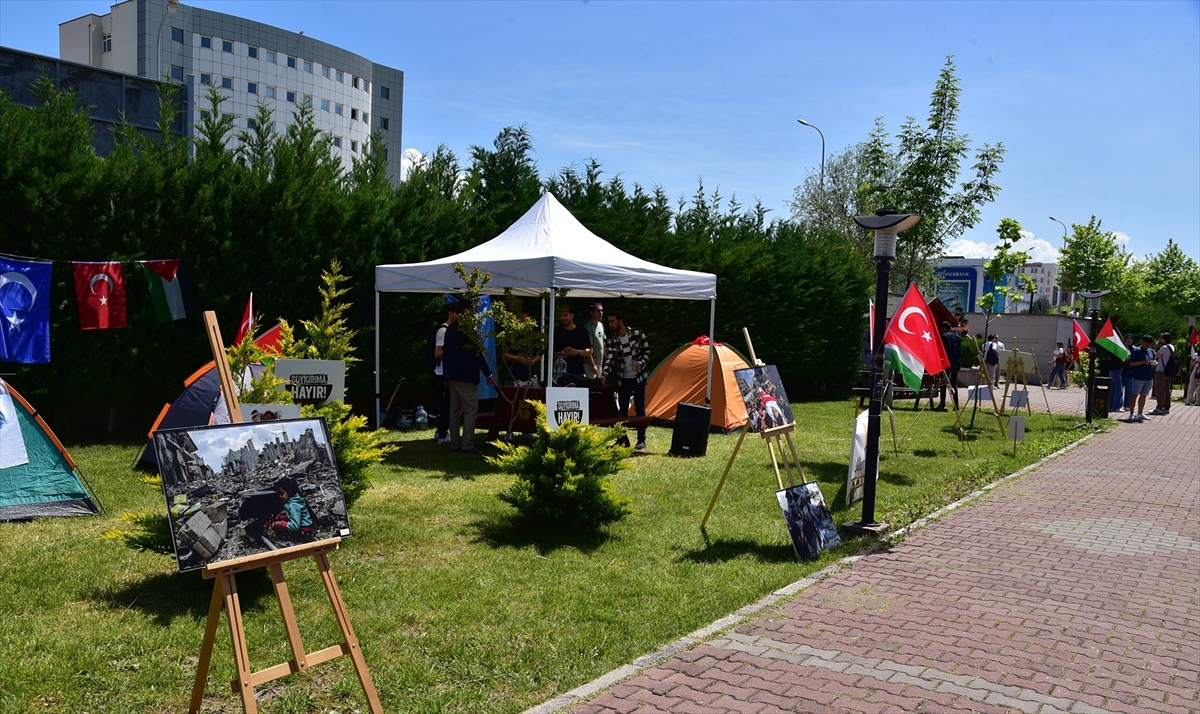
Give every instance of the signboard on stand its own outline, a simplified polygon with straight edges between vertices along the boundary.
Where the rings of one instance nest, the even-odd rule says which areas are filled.
[[[547,427],[552,431],[556,431],[564,422],[572,421],[582,424],[588,424],[590,419],[589,404],[589,390],[585,388],[569,388],[547,387],[546,392]]]
[[[776,491],[776,495],[798,560],[802,561],[816,559],[823,550],[841,543],[840,536],[817,482],[809,482]]]
[[[318,404],[331,401],[344,401],[345,369],[345,362],[338,360],[276,360],[274,367],[275,375],[287,383],[286,389],[292,394],[294,403],[302,405],[307,404]]]

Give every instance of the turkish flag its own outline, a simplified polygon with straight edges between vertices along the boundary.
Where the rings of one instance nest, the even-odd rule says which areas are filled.
[[[122,264],[118,262],[73,262],[74,278],[81,325],[82,330],[121,328],[128,327],[127,317],[126,296]]]
[[[240,325],[235,337],[233,344],[239,344],[248,333],[252,332],[253,324],[253,293],[251,293],[244,311]]]
[[[888,324],[884,339],[884,345],[893,344],[917,358],[928,374],[936,374],[949,368],[950,364],[937,326],[926,302],[913,282]]]
[[[1189,343],[1194,346],[1200,344],[1200,335],[1197,331],[1197,328],[1193,326],[1191,329],[1188,339]]]
[[[1073,348],[1075,360],[1079,361],[1081,351],[1085,350],[1091,342],[1086,333],[1076,320],[1073,320]]]

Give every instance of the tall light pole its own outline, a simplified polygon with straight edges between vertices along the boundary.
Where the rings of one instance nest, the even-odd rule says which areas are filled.
[[[174,14],[179,5],[179,0],[167,0],[166,7],[166,11],[162,17],[158,30],[157,47],[157,69],[158,77],[151,77],[157,81],[162,79],[163,75],[161,71],[162,47],[162,34],[165,21],[169,15]]]
[[[876,522],[874,513],[878,467],[883,391],[883,365],[884,357],[883,342],[886,326],[888,289],[891,262],[896,256],[897,235],[916,225],[921,216],[914,214],[903,214],[893,211],[878,211],[876,215],[854,217],[857,225],[875,232],[875,259],[877,264],[876,305],[877,315],[872,336],[871,386],[865,459],[863,503],[861,521],[854,523],[847,523],[843,525],[849,532],[882,534],[888,526]]]
[[[1085,410],[1085,419],[1088,424],[1093,424],[1096,378],[1096,336],[1098,329],[1098,320],[1101,298],[1113,291],[1106,289],[1101,290],[1081,291],[1080,295],[1086,300],[1090,309],[1090,329],[1088,349],[1089,355],[1089,370],[1087,386],[1087,400]]]
[[[811,124],[803,119],[797,119],[798,123],[817,130],[821,138],[822,146],[820,177],[822,187],[824,182],[823,175],[824,177],[825,149],[825,139],[820,129],[816,126]]]
[[[1064,233],[1063,237],[1064,243],[1064,247],[1065,249],[1068,238],[1068,229],[1065,223],[1058,219],[1052,216],[1048,216],[1050,220],[1060,224],[1062,226]],[[1060,289],[1060,305],[1066,302],[1071,302],[1066,299],[1066,292]],[[1058,269],[1058,275],[1060,278],[1062,274],[1061,267],[1061,262]]]

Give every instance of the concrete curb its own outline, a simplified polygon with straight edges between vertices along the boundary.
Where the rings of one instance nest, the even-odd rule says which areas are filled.
[[[858,553],[844,558],[825,568],[779,589],[740,609],[676,640],[651,653],[646,654],[591,681],[526,710],[523,714],[552,714],[578,704],[682,652],[732,629],[751,617],[792,598],[811,586],[852,565],[859,560],[886,547],[890,543],[934,522],[946,514],[972,502],[999,486],[1014,480],[1075,449],[1091,439],[1096,433],[1091,433],[1030,465],[981,488],[956,501],[869,545]]]

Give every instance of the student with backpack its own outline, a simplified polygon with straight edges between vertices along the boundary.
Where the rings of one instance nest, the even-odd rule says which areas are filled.
[[[1162,332],[1160,337],[1158,346],[1154,353],[1155,366],[1154,381],[1154,395],[1156,399],[1156,408],[1149,413],[1152,415],[1169,415],[1171,404],[1172,381],[1179,371],[1179,362],[1173,346],[1170,342],[1171,335],[1167,332]]]
[[[1004,344],[999,341],[996,334],[990,334],[984,348],[984,360],[989,382],[993,388],[998,388],[998,377],[1000,358],[1000,354],[1005,348]]]

